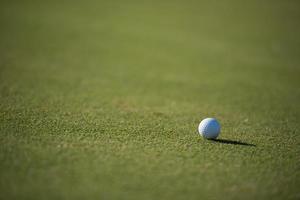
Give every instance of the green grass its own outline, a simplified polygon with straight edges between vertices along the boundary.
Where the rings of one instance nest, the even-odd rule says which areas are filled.
[[[0,199],[138,199],[300,199],[300,193],[300,50],[300,2],[291,0],[283,1],[157,1],[7,1],[0,2]],[[222,125],[221,139],[252,144],[253,146],[210,141],[202,139],[197,132],[198,123],[205,117],[216,117]]]

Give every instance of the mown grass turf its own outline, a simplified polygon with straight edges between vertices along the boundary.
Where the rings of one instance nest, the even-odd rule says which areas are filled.
[[[300,199],[299,127],[300,111],[299,105],[300,97],[300,49],[299,2],[290,0],[282,1],[123,1],[1,1],[0,8],[0,199],[204,199]],[[211,141],[200,138],[197,132],[198,123],[205,117],[216,117],[222,124],[221,141]]]

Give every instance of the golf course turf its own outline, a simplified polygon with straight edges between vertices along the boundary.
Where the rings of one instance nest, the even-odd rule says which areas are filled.
[[[0,4],[0,200],[25,199],[49,200],[60,199],[126,199],[130,200],[157,199],[273,199],[300,199],[300,193],[300,2],[293,0],[240,1],[236,0],[222,1],[144,1],[125,1],[117,0],[107,1],[25,0],[2,0]],[[217,140],[204,140],[197,132],[198,122],[207,117],[215,117],[221,124],[221,133]]]

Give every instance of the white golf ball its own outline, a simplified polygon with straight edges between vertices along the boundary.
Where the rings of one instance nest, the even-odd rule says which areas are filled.
[[[207,118],[203,120],[202,120],[199,125],[198,128],[199,134],[205,138],[209,139],[213,139],[217,138],[220,133],[220,131],[221,127],[219,123],[216,119],[212,118]]]

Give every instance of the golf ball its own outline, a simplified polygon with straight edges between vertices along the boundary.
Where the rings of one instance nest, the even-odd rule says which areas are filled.
[[[217,138],[220,133],[220,131],[221,127],[219,123],[216,119],[212,118],[207,118],[203,120],[202,120],[199,125],[198,128],[199,134],[205,138],[209,139],[213,139]]]

